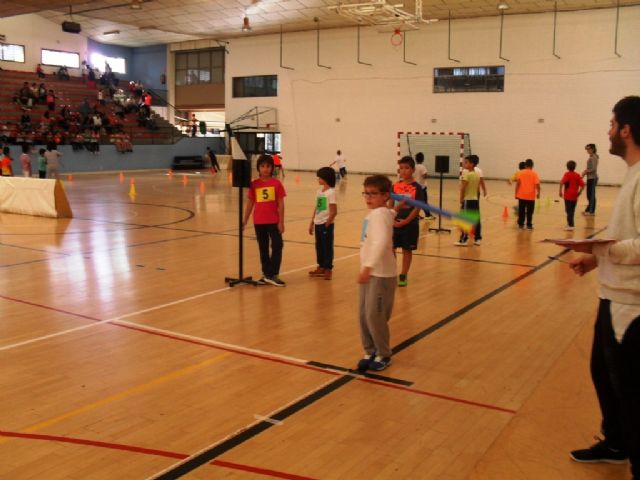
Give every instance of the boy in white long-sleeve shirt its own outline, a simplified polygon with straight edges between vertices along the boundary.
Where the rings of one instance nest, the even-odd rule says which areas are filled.
[[[393,246],[393,228],[395,217],[395,211],[387,208],[386,205],[390,197],[391,181],[384,175],[376,175],[365,178],[363,196],[370,211],[363,223],[361,239],[360,260],[361,265],[358,281],[360,285],[359,318],[362,344],[366,355],[358,362],[357,369],[361,371],[372,370],[381,371],[391,364],[390,336],[388,322],[391,316],[396,288],[396,262]]]

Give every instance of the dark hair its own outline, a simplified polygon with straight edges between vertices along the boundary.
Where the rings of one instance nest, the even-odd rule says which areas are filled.
[[[595,154],[597,151],[596,145],[591,143],[585,146],[585,149],[590,148],[588,149],[592,149]]]
[[[519,170],[521,170],[525,169],[526,165],[527,164],[523,161],[522,161],[520,162],[519,162],[518,166]]]
[[[566,166],[569,171],[574,171],[576,167],[576,162],[572,160],[571,160],[566,163]]]
[[[423,152],[418,152],[415,157],[415,159],[416,163],[420,164],[424,162],[424,156]]]
[[[363,182],[364,187],[373,187],[378,189],[382,193],[389,193],[391,190],[392,183],[389,178],[384,175],[374,175],[365,178],[364,183]]]
[[[39,154],[42,156],[47,151],[43,148],[40,148],[39,150]]]
[[[261,165],[264,164],[268,164],[271,168],[272,172],[274,168],[274,164],[273,159],[270,155],[263,154],[261,155],[260,155],[257,161],[256,166],[257,170],[259,171]]]
[[[466,157],[474,166],[477,166],[479,163],[479,158],[477,155],[473,154],[470,155]]]
[[[321,179],[331,188],[335,187],[336,181],[336,174],[333,168],[329,167],[323,167],[318,169],[316,173],[317,177]]]
[[[640,146],[640,96],[627,96],[617,102],[613,109],[614,116],[618,125],[619,129],[623,128],[625,125],[629,125],[631,133],[634,143],[638,146]]]
[[[403,164],[408,165],[413,169],[415,169],[415,162],[411,156],[404,156],[397,162],[399,166],[400,165]]]
[[[3,154],[7,156],[9,156],[10,152],[10,148],[7,146],[6,145],[3,149]]]
[[[26,142],[22,144],[22,152],[25,153],[29,153],[30,149],[30,147]]]
[[[534,163],[532,159],[526,159],[525,162],[525,168],[532,168],[534,165]]]

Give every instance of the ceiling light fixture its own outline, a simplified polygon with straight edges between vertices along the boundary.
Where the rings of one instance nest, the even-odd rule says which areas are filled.
[[[115,35],[120,34],[120,30],[113,30],[109,31],[103,32],[103,35]]]
[[[252,30],[249,19],[247,16],[244,16],[243,20],[242,31],[246,33],[251,31]]]
[[[508,4],[505,2],[500,2],[497,7],[499,11],[500,10],[506,10],[510,8]]]
[[[140,0],[131,0],[130,9],[138,10],[142,8],[142,1]]]

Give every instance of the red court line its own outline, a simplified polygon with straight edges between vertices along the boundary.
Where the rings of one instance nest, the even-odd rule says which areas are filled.
[[[240,349],[235,349],[231,347],[217,345],[194,339],[186,338],[164,332],[160,332],[138,326],[120,324],[116,321],[108,323],[125,328],[170,339],[184,342],[206,347],[238,354],[282,364],[310,370],[336,376],[342,375],[342,373],[311,366],[306,364],[298,363],[280,358],[263,355],[254,352],[250,352]]]
[[[103,320],[94,317],[65,310],[40,304],[2,295],[0,295],[0,298],[11,301],[28,305],[44,309],[61,313],[80,318],[82,318],[98,322]]]
[[[163,332],[159,332],[139,326],[125,325],[119,323],[116,320],[107,322],[112,325],[144,333],[215,349],[282,364],[310,370],[326,374],[337,376],[342,375],[343,373],[326,369],[322,369],[305,364],[298,363],[279,358],[218,345],[214,345],[206,342],[182,337]],[[415,389],[365,378],[358,378],[358,380],[365,382],[405,391],[409,393],[432,397],[464,404],[513,414],[517,413],[515,410],[449,396]],[[1,298],[70,315],[95,321],[103,321],[96,318],[22,300],[0,295]]]
[[[0,431],[0,436],[26,439],[58,442],[82,445],[130,452],[179,459],[183,460],[189,458],[189,455],[156,449],[147,448],[130,445],[76,438],[53,435]],[[226,468],[244,471],[261,475],[274,477],[289,480],[315,480],[311,478],[274,470],[219,460],[214,460],[208,464]]]
[[[366,378],[359,378],[361,381],[399,390],[424,396],[427,396],[463,404],[513,414],[517,414],[516,410],[506,408],[474,401],[462,399],[450,396],[412,388],[388,383]]]

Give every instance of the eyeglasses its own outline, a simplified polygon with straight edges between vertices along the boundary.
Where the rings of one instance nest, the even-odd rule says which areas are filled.
[[[369,192],[363,191],[361,193],[363,197],[368,198],[375,196],[381,195],[381,192]]]

